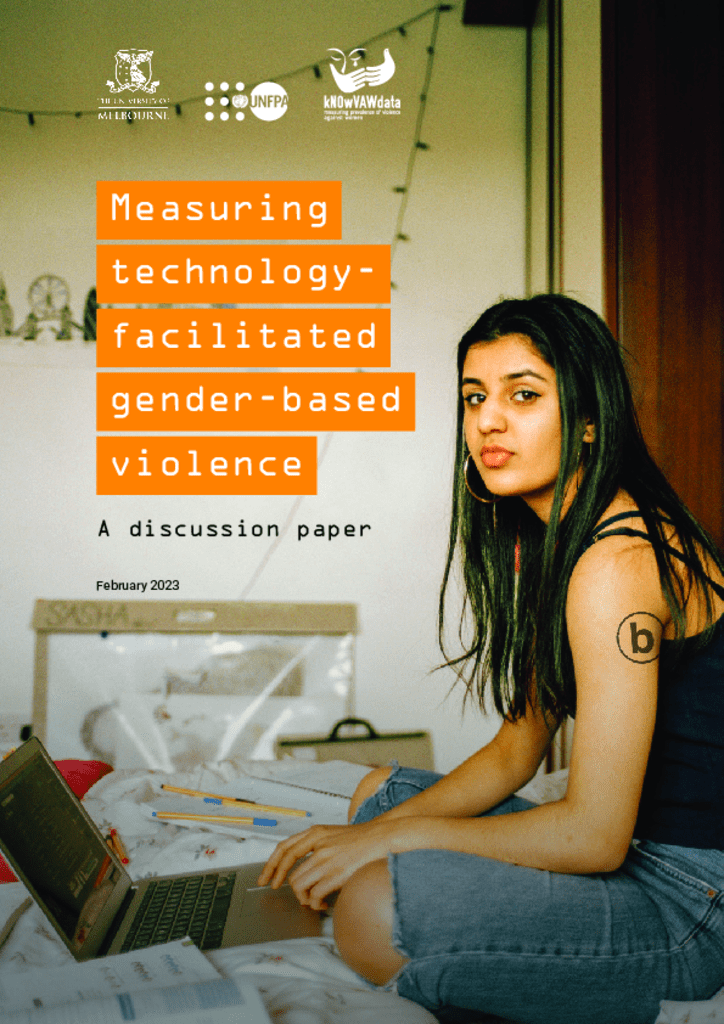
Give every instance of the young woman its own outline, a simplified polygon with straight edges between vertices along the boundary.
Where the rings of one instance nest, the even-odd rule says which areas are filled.
[[[503,722],[495,739],[446,776],[395,767],[375,770],[363,780],[353,800],[349,827],[314,827],[278,846],[259,879],[279,886],[287,875],[300,901],[320,909],[336,891],[335,934],[343,958],[362,975],[424,1005],[442,1020],[467,1020],[486,1013],[529,1024],[654,1024],[661,1000],[708,999],[724,982],[724,566],[712,540],[683,506],[649,456],[640,434],[619,349],[602,321],[586,307],[564,296],[544,295],[501,302],[487,311],[464,336],[458,350],[460,401],[451,536],[441,600],[441,638],[445,596],[454,562],[460,560],[466,593],[462,656],[450,660],[481,704],[488,689]],[[566,794],[538,807],[511,795],[534,776],[562,718],[576,717]]]

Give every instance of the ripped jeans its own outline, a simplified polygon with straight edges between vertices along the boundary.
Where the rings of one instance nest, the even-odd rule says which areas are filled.
[[[394,895],[393,946],[409,960],[387,987],[425,1007],[443,1021],[479,1020],[486,1014],[523,1024],[654,1024],[661,1000],[704,1000],[724,985],[724,852],[669,846],[643,840],[634,842],[622,866],[612,873],[589,875],[562,874],[519,866],[475,855],[432,849],[389,855],[389,866]],[[432,772],[395,767],[380,789],[359,807],[353,821],[366,822],[431,785],[441,776]],[[512,796],[487,814],[514,813],[534,805]]]

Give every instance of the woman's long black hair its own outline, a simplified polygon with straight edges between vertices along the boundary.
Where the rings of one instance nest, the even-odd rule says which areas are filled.
[[[497,712],[516,720],[534,700],[553,722],[576,712],[575,678],[564,616],[569,581],[584,541],[620,489],[627,491],[644,517],[632,525],[648,532],[656,556],[663,592],[675,623],[676,637],[672,658],[679,656],[685,632],[684,604],[693,581],[705,581],[706,558],[724,569],[716,544],[679,499],[651,457],[642,438],[620,349],[605,324],[594,312],[570,297],[544,294],[528,299],[507,299],[493,306],[465,333],[458,347],[458,414],[451,525],[447,561],[440,595],[439,636],[446,664],[455,667],[470,696],[483,706],[489,686]],[[527,337],[556,373],[562,433],[560,465],[549,522],[546,526],[519,497],[505,497],[490,505],[479,502],[468,491],[464,474],[468,452],[463,429],[464,404],[459,389],[468,348],[508,335]],[[453,568],[459,556],[466,594],[459,629],[464,654],[451,658],[446,654],[445,605]],[[674,530],[691,571],[688,577],[666,547],[666,534]],[[583,469],[578,491],[564,519],[560,518],[567,483],[579,467]],[[589,445],[582,442],[587,422],[595,424],[595,440]],[[709,587],[704,586],[709,626],[714,615]],[[475,470],[476,491],[484,487]],[[516,545],[519,552],[519,572],[516,568]]]

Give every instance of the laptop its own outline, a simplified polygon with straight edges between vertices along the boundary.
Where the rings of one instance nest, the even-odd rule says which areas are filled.
[[[84,960],[146,947],[189,935],[201,950],[321,934],[320,914],[299,904],[289,884],[274,890],[256,885],[262,863],[209,872],[155,877],[135,884],[59,772],[40,741],[34,736],[0,763],[0,848],[76,960]]]

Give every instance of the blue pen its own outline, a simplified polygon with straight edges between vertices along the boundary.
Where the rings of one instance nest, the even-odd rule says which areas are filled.
[[[273,819],[269,819],[246,817],[238,817],[222,815],[202,814],[190,814],[178,812],[159,812],[153,811],[151,815],[161,820],[183,820],[203,822],[211,822],[223,824],[240,824],[272,827],[277,825],[277,821]]]
[[[228,797],[222,797],[205,796],[203,802],[218,805],[222,805],[231,806],[235,804],[247,807],[256,805],[256,801],[248,801],[240,798]],[[273,807],[266,808],[284,814],[303,817],[308,817],[312,816],[311,812],[295,809]]]

